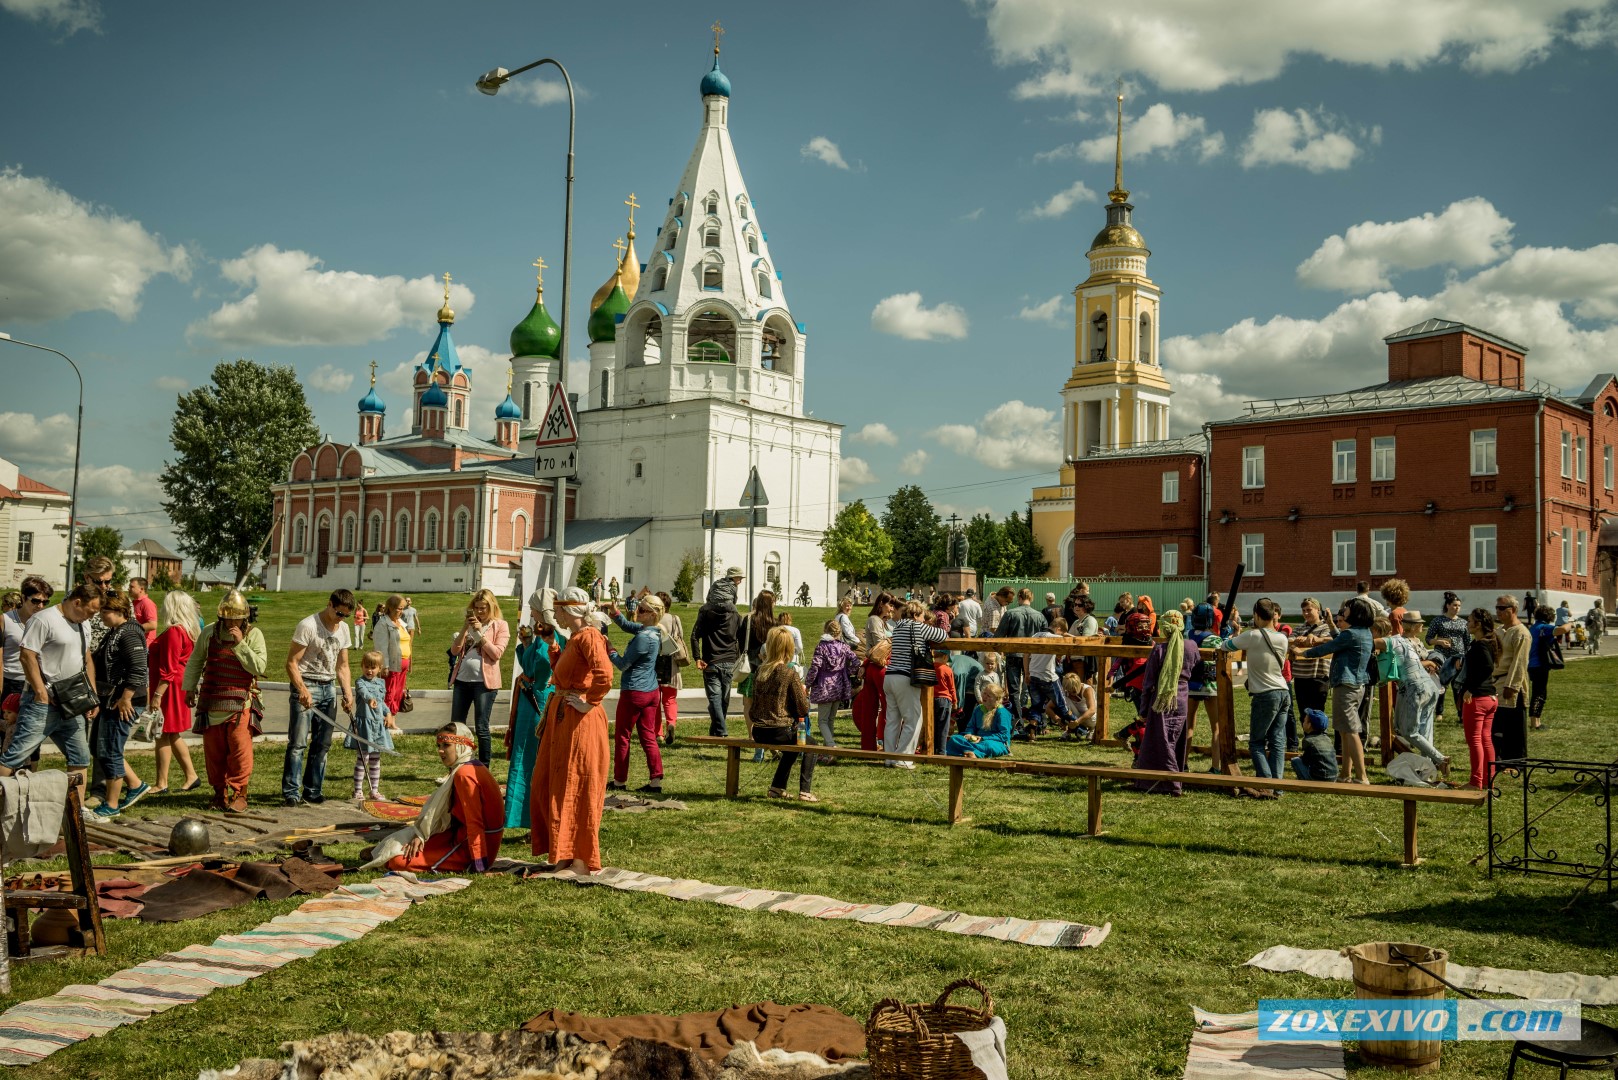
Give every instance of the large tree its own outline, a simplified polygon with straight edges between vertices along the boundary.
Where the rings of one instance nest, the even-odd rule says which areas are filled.
[[[1050,569],[1050,563],[1045,557],[1041,545],[1032,530],[1029,520],[1022,518],[1014,510],[1008,517],[1002,527],[1008,546],[1014,554],[1015,566],[1014,576],[1029,579],[1043,578]]]
[[[93,558],[103,555],[113,563],[113,584],[121,588],[127,579],[127,569],[120,555],[124,545],[121,532],[116,528],[104,525],[86,528],[77,533],[78,556],[76,565],[78,572],[82,574],[84,566]]]
[[[881,580],[883,584],[901,587],[913,586],[928,580],[925,573],[930,558],[937,548],[941,531],[941,519],[922,490],[913,484],[899,488],[890,498],[881,522],[893,544],[892,564]]]
[[[291,367],[262,365],[247,359],[218,363],[209,384],[179,396],[171,437],[177,460],[166,464],[159,480],[168,499],[162,504],[176,528],[181,550],[202,566],[230,565],[240,581],[274,525],[271,485],[286,480],[296,454],[321,438],[296,373]]]
[[[965,527],[969,548],[969,554],[973,567],[985,578],[1005,578],[1015,576],[1016,566],[1015,554],[1007,543],[1004,527],[987,514],[974,515]]]
[[[891,564],[894,548],[893,542],[880,523],[860,499],[842,508],[830,528],[824,534],[820,543],[824,565],[854,582],[879,582]]]

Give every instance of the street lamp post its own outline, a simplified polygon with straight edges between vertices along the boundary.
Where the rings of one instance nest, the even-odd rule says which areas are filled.
[[[64,353],[49,347],[13,338],[8,333],[0,332],[0,341],[53,353],[68,362],[78,379],[79,390],[73,473],[71,489],[65,588],[71,590],[75,580],[75,535],[77,512],[77,489],[79,476],[84,398],[82,374],[76,363]]]
[[[497,67],[479,77],[476,82],[477,90],[492,97],[512,77],[547,64],[555,67],[561,74],[567,89],[569,108],[568,143],[565,176],[565,206],[564,243],[561,292],[560,351],[558,377],[564,399],[567,399],[567,378],[570,318],[569,313],[569,290],[573,217],[574,143],[576,112],[574,91],[568,71],[558,60],[543,58],[510,71]],[[559,594],[566,586],[564,579],[567,477],[559,477],[555,479],[554,500],[553,548],[555,553],[553,586]]]

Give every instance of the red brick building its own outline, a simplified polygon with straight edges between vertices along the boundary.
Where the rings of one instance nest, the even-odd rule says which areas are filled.
[[[1334,596],[1352,591],[1355,580],[1408,580],[1418,607],[1435,607],[1444,589],[1456,589],[1472,603],[1501,592],[1568,598],[1579,613],[1598,595],[1613,606],[1613,562],[1602,546],[1602,524],[1617,514],[1618,384],[1610,374],[1597,377],[1581,394],[1568,398],[1527,378],[1524,347],[1463,324],[1433,319],[1387,337],[1389,381],[1338,394],[1250,403],[1244,414],[1210,423],[1204,534],[1211,582],[1228,582],[1238,561],[1247,565],[1244,593],[1262,592],[1290,605],[1311,592]],[[1088,485],[1093,474],[1111,535],[1133,535],[1163,520],[1162,508],[1137,500],[1113,502],[1113,491],[1153,489],[1164,457],[1144,454],[1142,447],[1124,469],[1092,474],[1086,463],[1078,481],[1080,508],[1097,505]],[[1119,557],[1098,537],[1093,560],[1082,547],[1078,558],[1081,574],[1109,570]],[[1156,572],[1160,554],[1148,540],[1120,572]]]
[[[1073,462],[1076,473],[1075,491],[1081,492],[1074,524],[1075,575],[1080,577],[1105,575],[1119,577],[1194,576],[1202,573],[1204,523],[1203,486],[1207,444],[1203,433],[1185,438],[1099,452]]]

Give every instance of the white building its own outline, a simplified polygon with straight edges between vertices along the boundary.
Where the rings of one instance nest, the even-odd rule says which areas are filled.
[[[15,589],[26,576],[35,575],[45,578],[59,591],[66,583],[71,496],[67,493],[23,475],[14,463],[0,457],[0,588]]]
[[[701,528],[704,508],[737,508],[751,468],[756,466],[769,500],[767,526],[757,529],[747,592],[769,583],[786,599],[806,583],[815,604],[831,603],[837,582],[821,561],[819,542],[837,510],[841,425],[804,416],[806,333],[788,307],[781,278],[739,167],[727,124],[731,83],[719,68],[717,46],[713,68],[701,81],[702,126],[645,268],[635,264],[632,217],[629,247],[592,303],[590,392],[580,406],[578,523],[569,526],[568,579],[572,581],[575,529],[585,530],[595,548],[616,535],[620,541],[608,553],[626,591],[644,584],[665,590],[673,583],[685,554],[713,550],[716,566],[748,565],[746,530],[707,533]],[[527,439],[556,377],[553,357],[513,355],[515,381],[523,387]],[[525,575],[536,579],[547,558],[530,557]],[[593,527],[595,521],[619,523],[615,529]]]

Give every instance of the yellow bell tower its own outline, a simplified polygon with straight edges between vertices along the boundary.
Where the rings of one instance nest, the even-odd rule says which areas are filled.
[[[1034,489],[1030,509],[1035,533],[1052,565],[1052,576],[1065,577],[1071,573],[1071,544],[1074,516],[1074,461],[1098,452],[1132,447],[1168,439],[1171,387],[1159,364],[1160,289],[1146,274],[1150,252],[1131,220],[1133,207],[1122,181],[1122,91],[1118,93],[1114,184],[1106,211],[1106,223],[1087,250],[1090,274],[1075,290],[1075,349],[1073,369],[1062,390],[1062,424],[1063,464],[1058,484]]]

